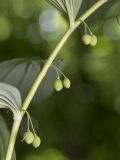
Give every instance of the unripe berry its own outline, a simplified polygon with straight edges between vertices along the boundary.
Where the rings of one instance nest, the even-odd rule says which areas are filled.
[[[67,78],[66,77],[63,81],[63,86],[66,88],[70,88],[71,84],[70,80]]]
[[[24,140],[27,144],[31,144],[33,142],[34,138],[34,136],[32,132],[28,131],[26,132],[25,132],[24,136]]]
[[[41,142],[41,141],[40,137],[36,136],[35,135],[33,142],[32,143],[33,147],[38,148],[40,146]]]
[[[97,37],[94,35],[92,35],[91,38],[90,46],[91,44],[91,46],[95,46],[97,43]]]
[[[59,79],[57,79],[54,84],[54,87],[56,91],[58,91],[62,90],[63,86],[62,81]]]
[[[83,34],[82,40],[85,45],[89,45],[91,41],[91,36],[89,34],[85,34],[84,36]]]

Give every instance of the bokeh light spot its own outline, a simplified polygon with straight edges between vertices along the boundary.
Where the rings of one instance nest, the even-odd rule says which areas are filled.
[[[34,1],[32,0],[27,1],[25,0],[12,0],[12,3],[13,9],[16,15],[23,18],[27,18],[31,16],[33,13],[35,8],[34,5]]]
[[[114,40],[119,40],[120,38],[120,26],[117,21],[117,18],[112,18],[108,20],[107,20],[104,25],[103,30],[103,34],[109,38],[109,39]]]
[[[25,160],[67,160],[69,159],[65,157],[59,150],[51,148],[45,150],[39,155],[30,154],[23,159]]]
[[[92,48],[92,53],[93,53],[97,56],[107,56],[111,54],[114,48],[113,43],[106,37],[100,36],[102,37],[98,37],[98,42],[96,46]]]
[[[40,156],[32,154],[29,154],[28,156],[23,159],[26,160],[43,160],[39,158],[41,157]]]
[[[64,30],[66,29],[66,23],[59,13],[56,11],[51,9],[47,9],[43,11],[39,18],[40,31],[41,35],[44,38],[42,39],[49,40],[54,40],[58,38],[63,31]]]
[[[67,160],[69,159],[65,157],[59,150],[50,148],[46,150],[45,150],[42,155],[41,157],[43,158],[40,160]]]
[[[1,16],[0,17],[0,40],[4,40],[8,38],[10,37],[8,36],[10,36],[12,31],[12,27],[10,22],[9,19],[5,18],[7,17]]]

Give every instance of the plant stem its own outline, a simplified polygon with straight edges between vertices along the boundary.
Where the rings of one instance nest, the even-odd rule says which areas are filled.
[[[20,112],[21,116],[21,120],[17,121],[14,121],[11,133],[11,135],[10,139],[6,156],[5,160],[11,160],[14,147],[17,135],[22,118],[24,115],[24,114],[33,98],[39,86],[47,73],[48,70],[51,65],[58,54],[59,52],[62,48],[67,40],[70,36],[80,24],[99,8],[105,3],[109,0],[99,0],[89,9],[77,20],[72,28],[70,27],[58,44],[56,48],[54,50],[50,55],[48,59],[42,69],[30,90],[22,106],[22,110],[25,110]]]
[[[11,130],[11,135],[9,143],[9,146],[7,151],[5,160],[11,160],[14,148],[16,138],[19,130],[19,125],[20,127],[21,119],[20,121],[16,120],[15,120],[13,124],[12,131]]]
[[[79,18],[76,22],[75,24],[75,28],[77,28],[81,23],[81,21],[84,21],[86,19],[92,14],[99,8],[102,6],[104,6],[102,5],[109,1],[110,0],[99,0],[90,8],[80,17]]]

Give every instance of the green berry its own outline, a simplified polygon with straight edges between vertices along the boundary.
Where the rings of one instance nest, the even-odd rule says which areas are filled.
[[[70,88],[71,84],[70,80],[67,78],[66,77],[63,81],[63,86],[66,88]]]
[[[59,79],[57,79],[54,84],[54,87],[56,91],[58,91],[62,90],[63,86],[62,81]]]
[[[24,136],[24,140],[27,144],[31,144],[33,142],[34,138],[34,136],[32,132],[28,131],[26,132],[25,132]]]
[[[33,141],[32,144],[35,148],[38,148],[40,146],[41,142],[41,141],[40,137],[36,136],[35,136]]]
[[[82,40],[85,45],[89,45],[91,41],[91,36],[89,34],[85,34],[84,36],[83,34]]]
[[[94,35],[92,35],[91,38],[90,46],[91,44],[91,46],[95,46],[97,43],[97,37]]]

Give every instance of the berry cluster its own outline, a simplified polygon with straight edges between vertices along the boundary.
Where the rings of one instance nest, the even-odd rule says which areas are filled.
[[[28,121],[28,128],[26,132],[24,134],[22,142],[23,141],[24,141],[28,144],[32,144],[34,146],[32,147],[38,148],[40,146],[41,142],[41,140],[39,136],[37,136],[36,132],[35,132],[31,118],[28,112],[26,111],[25,111],[27,115]],[[33,132],[30,131],[29,123],[30,123],[32,128]]]
[[[97,38],[92,32],[88,25],[87,25],[85,21],[82,21],[85,27],[85,33],[82,37],[82,40],[85,45],[89,45],[94,46],[97,44]],[[88,32],[89,32],[89,33],[88,34]]]
[[[59,92],[60,91],[63,89],[64,86],[65,88],[69,89],[71,85],[71,82],[70,81],[62,71],[54,65],[51,66],[55,69],[55,70],[57,74],[57,78],[55,82],[54,83],[54,89]],[[62,81],[60,78],[60,73],[64,78]]]
[[[34,146],[32,147],[38,148],[40,146],[41,142],[41,141],[40,137],[35,134],[34,134],[30,131],[28,131],[24,133],[24,137],[23,139],[27,144],[31,144]]]
[[[85,34],[84,34],[82,38],[82,40],[85,45],[89,45],[94,46],[97,44],[97,37],[96,36],[92,34],[93,35]]]
[[[54,84],[54,86],[55,90],[59,92],[60,91],[64,88],[63,87],[67,88],[68,90],[70,88],[71,84],[70,80],[68,78],[64,78],[63,82],[60,78],[57,78],[57,79]]]

